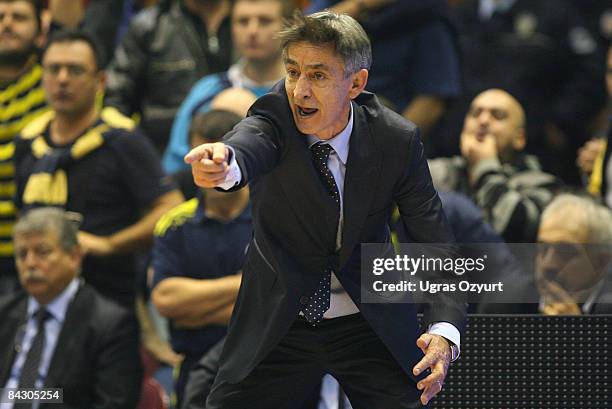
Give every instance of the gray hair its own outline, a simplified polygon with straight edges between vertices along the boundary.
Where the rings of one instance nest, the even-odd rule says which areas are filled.
[[[78,243],[78,231],[81,220],[79,214],[72,212],[68,212],[62,209],[54,207],[44,207],[35,209],[29,211],[19,218],[14,228],[14,236],[25,234],[55,232],[58,237],[59,243],[63,250],[68,251],[72,250]]]
[[[283,57],[286,58],[289,45],[299,42],[304,42],[316,45],[332,45],[336,54],[340,56],[343,61],[346,76],[355,73],[362,69],[369,69],[372,62],[372,54],[370,40],[360,24],[350,16],[343,14],[338,14],[327,10],[306,16],[297,11],[287,22],[286,26],[278,35],[282,45]]]
[[[597,203],[593,199],[565,193],[555,197],[545,209],[542,214],[541,221],[553,215],[562,215],[567,222],[578,223],[586,229],[588,233],[590,243],[603,244],[612,244],[612,213],[609,209]]]

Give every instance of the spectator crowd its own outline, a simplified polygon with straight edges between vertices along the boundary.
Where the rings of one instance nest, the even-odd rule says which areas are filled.
[[[252,227],[248,187],[227,193],[196,187],[183,157],[196,145],[220,141],[247,113],[250,105],[287,75],[277,34],[293,12],[311,13],[327,9],[350,15],[362,24],[372,43],[373,62],[366,87],[386,106],[419,126],[432,178],[458,243],[499,243],[499,274],[507,274],[513,256],[503,243],[537,243],[535,262],[509,292],[533,294],[534,303],[483,302],[470,308],[483,313],[529,313],[553,315],[612,314],[612,139],[612,4],[595,0],[0,0],[0,392],[5,388],[63,387],[64,408],[202,408],[214,375],[241,281],[243,260],[251,249]],[[304,409],[351,407],[331,378],[325,376]],[[24,407],[0,397],[0,409]],[[402,242],[403,234],[399,227],[392,236]]]

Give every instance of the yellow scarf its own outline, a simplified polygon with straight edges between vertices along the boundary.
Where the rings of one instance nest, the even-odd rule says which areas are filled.
[[[38,135],[27,135],[32,139],[31,146],[31,152],[37,160],[33,166],[31,174],[26,184],[22,199],[23,207],[42,206],[65,206],[68,199],[68,179],[66,171],[74,162],[83,158],[103,145],[109,136],[105,133],[112,128],[100,119],[93,127],[84,134],[76,139],[73,143],[63,147],[55,148],[49,146],[43,135],[54,116],[52,111],[42,118],[39,124],[46,122],[44,127],[40,126]]]

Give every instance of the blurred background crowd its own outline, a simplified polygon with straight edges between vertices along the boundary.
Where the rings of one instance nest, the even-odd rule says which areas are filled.
[[[612,127],[612,3],[599,0],[0,0],[0,387],[63,387],[65,407],[113,408],[202,407],[240,284],[242,263],[252,235],[248,188],[227,194],[195,187],[183,158],[192,146],[220,140],[246,114],[250,104],[285,76],[280,46],[275,36],[296,9],[308,14],[328,8],[353,16],[363,25],[372,42],[373,62],[367,87],[388,107],[418,125],[434,182],[459,243],[539,243],[534,270],[511,291],[534,292],[535,303],[470,306],[472,311],[577,315],[612,312],[611,248],[612,238],[612,162],[610,158]],[[335,408],[327,379],[306,408]],[[510,255],[500,251],[496,274],[514,274]],[[395,226],[394,239],[403,241],[402,226]],[[0,402],[1,409],[20,406]]]

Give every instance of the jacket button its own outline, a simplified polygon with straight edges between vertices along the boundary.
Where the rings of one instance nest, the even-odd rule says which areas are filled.
[[[306,296],[301,296],[299,302],[300,300],[300,304],[304,305],[308,304],[308,303],[310,299],[310,297]]]

